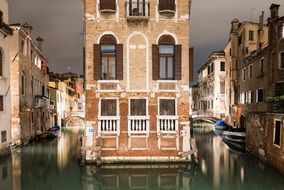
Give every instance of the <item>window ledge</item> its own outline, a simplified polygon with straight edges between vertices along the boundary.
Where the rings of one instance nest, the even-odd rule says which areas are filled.
[[[279,149],[282,147],[278,145],[273,143],[273,146]]]
[[[157,80],[158,83],[177,83],[179,81],[177,80]]]
[[[147,21],[151,18],[148,16],[128,16],[126,17],[127,21]]]
[[[165,10],[159,10],[159,13],[171,13],[175,14],[176,11],[175,10],[167,9]]]
[[[116,13],[116,10],[110,9],[104,9],[100,10],[100,13]]]
[[[99,80],[96,82],[101,83],[119,83],[119,80]]]

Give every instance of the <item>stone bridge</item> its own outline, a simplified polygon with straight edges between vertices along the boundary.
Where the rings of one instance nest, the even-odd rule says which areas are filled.
[[[67,122],[71,119],[77,118],[81,120],[84,124],[85,122],[85,112],[83,111],[75,111],[77,112],[72,112],[68,115],[70,116],[65,117],[63,123],[64,127],[65,126]]]
[[[203,115],[196,115],[192,116],[192,118],[194,122],[197,121],[201,121],[214,124],[216,121],[221,120],[222,119],[213,116]]]

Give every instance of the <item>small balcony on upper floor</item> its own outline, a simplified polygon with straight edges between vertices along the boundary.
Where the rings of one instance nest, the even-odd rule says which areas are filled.
[[[130,0],[126,2],[126,20],[129,21],[148,21],[150,17],[150,2],[147,2],[147,0]]]

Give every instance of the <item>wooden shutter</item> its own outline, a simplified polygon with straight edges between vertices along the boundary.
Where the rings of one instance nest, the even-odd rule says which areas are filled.
[[[114,0],[100,0],[100,10],[114,10],[115,12],[116,8],[116,1]]]
[[[191,83],[193,80],[193,75],[194,61],[193,56],[194,58],[194,50],[195,49],[191,48],[189,50],[189,82]]]
[[[174,79],[177,80],[181,80],[182,70],[182,61],[181,54],[182,48],[181,50],[181,45],[175,45],[174,52],[174,72],[175,72],[174,76],[175,74]]]
[[[4,105],[3,96],[0,96],[0,111],[4,111]]]
[[[94,44],[93,52],[94,66],[93,64],[94,69],[93,67],[94,75],[94,80],[100,80],[101,78],[101,58],[100,45],[98,44]]]
[[[170,10],[175,11],[175,0],[159,0],[159,11],[161,11]]]
[[[119,80],[123,80],[123,44],[117,44],[116,49],[116,79]]]
[[[158,80],[159,78],[159,50],[158,45],[153,44],[152,47],[152,79],[154,80]]]

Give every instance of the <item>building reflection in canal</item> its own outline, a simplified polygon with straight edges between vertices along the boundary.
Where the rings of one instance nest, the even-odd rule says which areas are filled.
[[[73,190],[92,190],[115,189],[127,190],[130,189],[150,189],[157,190],[162,189],[181,190],[198,189],[202,190],[249,189],[284,189],[284,184],[283,175],[247,153],[243,154],[236,154],[236,152],[229,151],[222,140],[221,133],[214,132],[212,126],[207,126],[203,125],[194,129],[194,133],[198,145],[199,165],[175,165],[171,164],[131,165],[104,165],[100,168],[93,166],[80,167],[77,163],[76,156],[76,144],[78,141],[78,135],[83,131],[70,129],[64,131],[59,141],[50,141],[39,143],[33,143],[14,152],[12,156],[0,159],[0,190],[60,190],[64,189]]]

